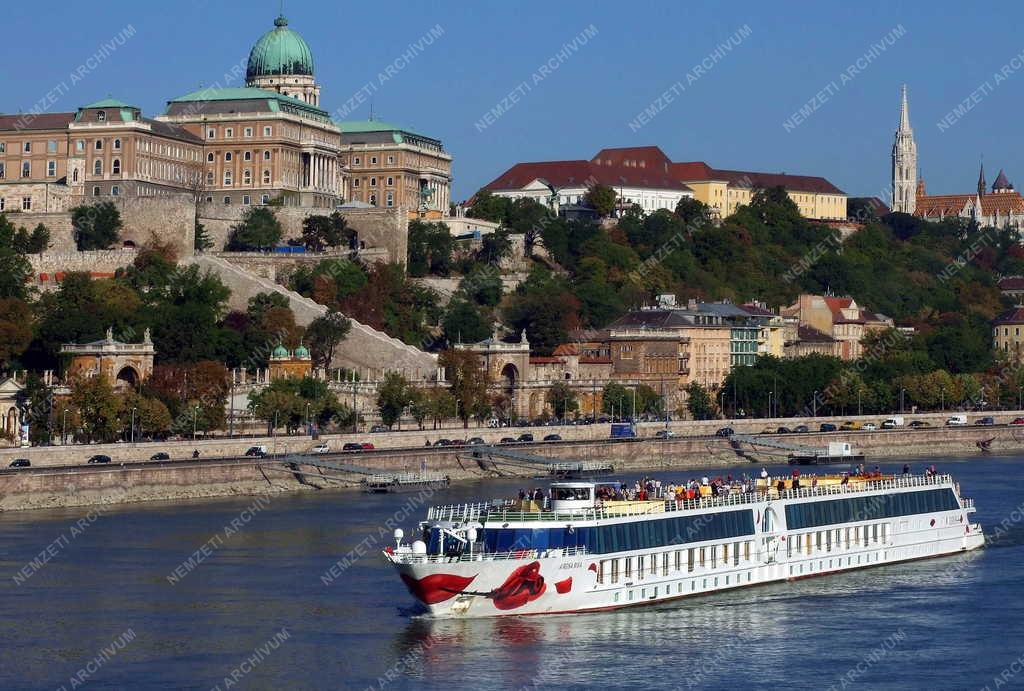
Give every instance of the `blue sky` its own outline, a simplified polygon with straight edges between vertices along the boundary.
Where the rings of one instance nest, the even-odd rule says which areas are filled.
[[[680,3],[676,2],[435,2],[349,3],[288,0],[284,13],[312,47],[324,108],[334,112],[372,82],[374,114],[442,139],[455,158],[455,199],[465,198],[516,161],[589,158],[603,146],[658,145],[674,160],[704,160],[715,167],[823,175],[852,195],[887,195],[891,140],[897,123],[899,84],[908,83],[920,166],[931,194],[972,191],[983,153],[990,184],[1000,166],[1016,184],[1024,185],[1020,113],[1024,108],[1024,37],[1019,33],[1024,7],[1015,3],[887,2]],[[181,0],[177,3],[113,2],[104,3],[8,4],[0,76],[0,112],[27,110],[64,82],[68,87],[48,109],[65,111],[110,94],[157,115],[172,97],[218,82],[272,24],[279,2]],[[129,24],[133,35],[72,86],[68,76]],[[437,25],[444,33],[407,61],[399,57]],[[476,124],[503,101],[512,108],[483,128]],[[558,52],[590,27],[591,36],[560,58]],[[967,99],[972,103],[944,129],[938,124]],[[639,128],[629,126],[649,106],[658,112]],[[808,116],[796,127],[783,126],[803,105]],[[349,116],[364,119],[370,111],[367,100]],[[670,103],[656,99],[679,82]],[[732,37],[731,49],[708,58]],[[383,83],[377,75],[401,63]],[[695,77],[694,65],[712,64]],[[886,44],[868,59],[873,44]]]

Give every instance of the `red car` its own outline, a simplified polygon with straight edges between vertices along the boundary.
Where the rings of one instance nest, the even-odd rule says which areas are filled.
[[[1017,417],[1009,424],[1016,425],[1024,425],[1024,417]]]
[[[361,448],[364,450],[374,450],[375,448],[374,444],[367,442],[365,442],[361,444]]]

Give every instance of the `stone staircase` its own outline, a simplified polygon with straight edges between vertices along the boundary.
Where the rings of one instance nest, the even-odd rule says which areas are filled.
[[[437,356],[418,349],[371,327],[353,320],[349,336],[340,345],[335,355],[333,366],[352,368],[363,371],[370,379],[377,379],[383,371],[398,370],[413,382],[434,376],[437,366]],[[297,323],[304,327],[327,312],[326,307],[268,279],[241,268],[220,257],[198,254],[183,261],[215,273],[232,292],[229,303],[232,309],[245,310],[249,299],[260,293],[277,293],[287,298]]]

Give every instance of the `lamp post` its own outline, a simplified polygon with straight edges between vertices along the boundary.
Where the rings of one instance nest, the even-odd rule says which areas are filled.
[[[1022,396],[1024,396],[1024,387],[1018,387],[1018,411],[1022,409]]]
[[[199,406],[197,405],[193,407],[194,416],[193,435],[193,441],[195,441],[197,436],[197,422]]]
[[[904,412],[904,401],[905,389],[901,387],[900,392],[900,413],[903,414]]]
[[[66,420],[68,412],[66,408],[62,413],[62,445],[66,445]]]
[[[768,408],[767,412],[766,417],[771,418],[772,408],[772,397],[774,392],[768,390]]]
[[[233,438],[234,434],[234,398],[235,376],[235,371],[232,371],[231,377],[229,399],[229,437]]]
[[[305,421],[307,433],[312,434],[310,426],[310,404],[308,401],[306,404],[306,408]]]
[[[632,390],[632,417],[631,422],[635,423],[636,419],[636,390],[637,388],[635,384]]]
[[[135,414],[137,409],[134,406],[131,411],[131,431],[130,435],[131,439],[131,443],[134,444],[135,442]]]
[[[940,390],[940,409],[943,413],[945,408],[944,402],[944,398],[945,390],[943,386]]]
[[[857,395],[858,393],[858,416],[862,415],[862,407],[861,400],[862,392],[860,387],[858,385]]]
[[[278,411],[275,410],[274,415],[274,424],[272,432],[273,440],[273,454],[276,458],[277,452],[277,435],[278,415]]]
[[[812,416],[817,419],[817,401],[818,391],[814,389],[813,393],[812,404]]]

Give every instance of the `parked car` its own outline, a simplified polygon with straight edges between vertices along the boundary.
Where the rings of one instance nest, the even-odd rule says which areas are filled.
[[[864,423],[861,429],[865,431],[876,431],[877,427],[875,423],[868,422]]]
[[[806,424],[801,424],[793,428],[793,432],[798,433],[809,433],[809,428]]]
[[[534,438],[533,434],[528,433],[524,433],[518,436],[517,442],[533,442]]]
[[[819,428],[819,431],[824,432],[834,432],[838,429],[836,425],[832,423],[822,423]]]
[[[912,420],[908,426],[913,429],[917,429],[926,428],[932,426],[928,422],[921,420]]]
[[[561,441],[562,437],[557,434],[551,434],[544,436],[543,441]]]
[[[266,446],[252,446],[245,452],[245,456],[261,457],[265,457],[267,454],[267,450]]]
[[[954,414],[949,417],[945,422],[946,426],[966,426],[968,423],[967,415],[963,414]]]
[[[1008,424],[1015,425],[1024,425],[1024,417],[1017,417],[1010,423]]]
[[[986,425],[990,426],[995,424],[994,418],[990,416],[986,416],[977,420],[975,424],[980,425]]]
[[[437,440],[433,445],[436,447],[446,447],[452,445],[452,441],[446,438],[442,438]]]
[[[374,450],[375,448],[374,444],[369,442],[364,442],[359,445],[360,446],[362,450]]]
[[[111,458],[106,455],[98,454],[89,458],[87,462],[90,464],[111,463]]]
[[[350,442],[343,445],[342,451],[347,452],[363,451],[363,444],[354,442]]]
[[[465,440],[459,439],[455,439],[451,440],[451,446],[461,447],[466,445],[466,444]]]
[[[716,437],[732,437],[735,433],[733,428],[729,427],[721,427],[716,432]]]
[[[775,429],[770,427],[765,427],[760,433],[760,434],[765,435],[773,434],[775,433]]]
[[[151,461],[161,461],[170,460],[170,455],[165,452],[159,452],[152,455],[150,458]]]
[[[314,446],[310,449],[310,454],[326,454],[330,453],[330,447],[327,443],[322,443]]]
[[[674,438],[677,436],[675,432],[671,430],[663,430],[656,431],[655,438],[658,439],[669,439]]]
[[[517,439],[513,437],[504,437],[500,439],[500,444],[516,443]]]
[[[779,434],[787,434],[792,433],[791,429],[785,426],[781,426],[777,428],[776,432]]]
[[[486,444],[485,440],[480,437],[472,437],[466,440],[466,445],[482,445]]]
[[[389,431],[386,426],[379,424],[371,426],[370,433],[381,433]]]
[[[30,459],[22,458],[12,460],[8,467],[13,468],[23,468],[32,466],[29,460]]]
[[[854,431],[862,429],[862,423],[858,421],[846,421],[840,426],[840,430],[845,431]]]

